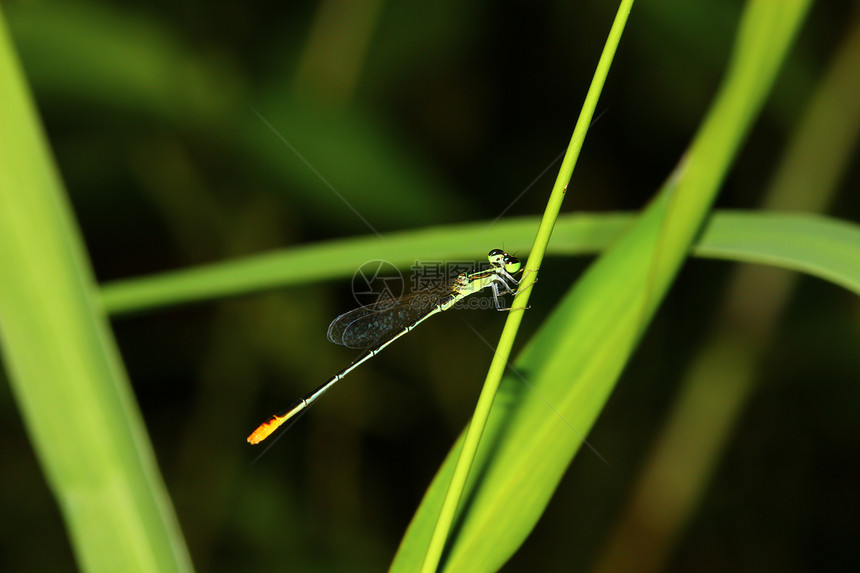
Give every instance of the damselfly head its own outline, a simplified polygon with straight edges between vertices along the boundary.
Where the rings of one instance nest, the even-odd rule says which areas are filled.
[[[505,259],[510,256],[501,249],[492,249],[488,254],[488,259],[492,266],[497,267],[504,267],[505,263]]]
[[[508,254],[500,249],[492,249],[488,255],[488,259],[492,266],[503,269],[511,275],[520,271],[522,265],[519,259]]]

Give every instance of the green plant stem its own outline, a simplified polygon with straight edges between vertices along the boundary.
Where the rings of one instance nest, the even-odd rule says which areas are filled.
[[[560,210],[564,197],[616,50],[633,4],[633,0],[623,0],[620,5],[599,61],[568,148],[551,194],[526,265],[518,293],[511,306],[515,309],[527,307],[529,298]],[[497,347],[471,421],[468,427],[448,489],[421,568],[423,573],[431,573],[437,570],[465,487],[470,468],[474,459],[496,394],[506,367],[523,315],[522,311],[515,310],[510,312]]]

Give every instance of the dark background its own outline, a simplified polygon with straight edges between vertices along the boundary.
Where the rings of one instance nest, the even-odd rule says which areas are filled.
[[[614,2],[436,3],[185,2],[40,3],[4,2],[4,8],[99,280],[105,282],[324,240],[368,234],[370,229],[256,116],[255,109],[380,233],[495,218],[565,149],[614,13]],[[344,280],[115,319],[115,332],[187,542],[199,571],[377,571],[386,568],[425,489],[472,409],[491,356],[457,316],[444,316],[425,325],[359,370],[303,418],[261,459],[243,440],[253,426],[347,365],[355,354],[325,340],[328,321],[355,303]],[[760,365],[760,379],[699,508],[669,561],[668,571],[839,571],[857,567],[857,503],[860,309],[856,296],[817,279],[803,278]],[[689,2],[641,0],[632,14],[565,202],[564,212],[641,209],[673,168],[710,104],[723,74],[743,2],[732,0]],[[538,526],[506,571],[587,571],[609,532],[692,357],[707,341],[732,264],[692,259],[686,266],[588,439],[612,465],[582,449]],[[719,199],[720,208],[757,208],[789,135],[857,13],[857,3],[816,2],[786,66]],[[60,514],[45,484],[10,395],[1,384],[0,570],[70,570],[75,566]],[[525,341],[588,262],[584,260],[549,259],[519,340]],[[854,222],[860,219],[856,160],[841,183],[831,214]],[[508,216],[541,214],[556,172],[556,164],[508,210]],[[504,316],[474,310],[467,319],[490,340],[497,338]],[[476,257],[502,244],[475,245]],[[366,45],[352,38],[367,23]]]

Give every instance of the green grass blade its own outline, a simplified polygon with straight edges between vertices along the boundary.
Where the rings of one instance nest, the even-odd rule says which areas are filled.
[[[488,245],[485,250],[502,244],[510,252],[527,251],[538,225],[536,217],[503,220],[493,225],[488,221],[386,234],[387,241],[381,241],[374,235],[324,242],[149,276],[115,281],[102,286],[103,302],[111,314],[147,311],[166,306],[210,300],[280,287],[307,284],[314,282],[352,276],[358,265],[367,260],[382,259],[402,268],[422,259],[475,258],[474,245]],[[565,215],[556,232],[566,238],[557,252],[567,254],[584,254],[596,252],[604,247],[634,219],[629,214]],[[552,244],[550,253],[559,246]]]
[[[748,6],[738,39],[734,61],[720,95],[693,144],[685,164],[631,230],[612,246],[575,286],[517,360],[515,374],[507,376],[485,431],[445,565],[447,571],[496,571],[528,536],[605,402],[636,343],[676,274],[735,154],[760,107],[806,9],[804,2],[753,2]],[[459,443],[449,454],[405,536],[392,570],[416,570],[439,510],[442,495],[459,452]]]
[[[96,285],[60,181],[50,156],[0,13],[0,184],[0,337],[5,368],[43,470],[61,508],[80,567],[88,571],[186,571],[192,568],[150,447],[103,310],[98,304]]]
[[[538,224],[538,218],[530,217],[497,222],[489,239],[487,232],[489,221],[390,234],[390,240],[383,243],[371,236],[320,243],[160,274],[111,282],[102,285],[102,299],[107,310],[113,315],[156,310],[167,306],[213,300],[229,296],[249,294],[268,289],[300,285],[351,276],[361,261],[383,259],[404,269],[416,260],[433,258],[454,259],[473,257],[475,244],[504,244],[511,252],[525,250]],[[860,292],[860,226],[854,223],[814,215],[741,211],[716,212],[710,219],[691,252],[698,257],[772,265],[803,272],[834,282],[855,292]],[[572,214],[559,217],[547,254],[561,256],[595,254],[606,248],[635,220],[632,214],[614,213],[610,214]],[[803,247],[794,251],[793,244]]]

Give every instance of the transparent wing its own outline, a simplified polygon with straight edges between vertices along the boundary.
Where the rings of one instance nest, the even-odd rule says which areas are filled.
[[[331,342],[354,349],[366,349],[383,342],[420,318],[433,309],[444,293],[428,291],[422,291],[399,298],[386,300],[354,309],[335,318],[329,326],[327,336]]]

